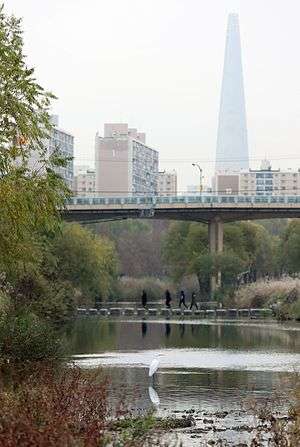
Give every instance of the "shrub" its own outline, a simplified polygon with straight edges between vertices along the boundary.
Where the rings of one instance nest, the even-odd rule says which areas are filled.
[[[9,313],[0,323],[0,353],[2,357],[18,361],[31,360],[38,360],[55,358],[59,357],[61,350],[60,342],[57,334],[48,322],[46,322],[33,313],[24,311],[16,315]]]
[[[67,368],[58,371],[49,366],[38,363],[25,378],[21,374],[15,377],[10,386],[0,389],[0,396],[1,403],[0,412],[0,446],[8,447],[35,445],[40,447],[63,446],[80,446],[84,445],[97,446],[104,438],[104,430],[108,413],[107,398],[107,388],[104,381],[100,381],[96,374],[84,373],[75,367]]]
[[[251,308],[272,307],[276,313],[276,315],[280,320],[284,320],[293,318],[298,319],[300,318],[300,280],[288,277],[282,279],[267,281],[259,281],[255,283],[249,284],[238,289],[234,295],[234,299],[238,307],[247,307]]]

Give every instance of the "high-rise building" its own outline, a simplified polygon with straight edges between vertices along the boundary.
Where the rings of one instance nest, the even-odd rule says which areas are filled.
[[[216,172],[224,171],[231,172],[249,168],[249,160],[247,130],[244,89],[239,24],[238,14],[230,14],[228,20],[226,44],[223,76],[219,114],[219,118],[216,153],[216,164],[215,168]]]
[[[64,130],[59,127],[59,119],[58,115],[52,115],[52,121],[54,125],[51,135],[46,144],[49,156],[54,150],[58,149],[63,156],[68,157],[73,159],[68,161],[67,165],[63,167],[57,168],[56,172],[64,179],[70,189],[72,188],[73,183],[74,167],[73,163],[74,149],[74,136],[70,133]]]
[[[163,171],[159,172],[158,177],[158,195],[165,196],[176,196],[177,194],[177,174],[175,170],[168,172],[167,171]]]
[[[157,194],[158,166],[158,152],[146,145],[146,135],[137,131],[137,129],[128,128],[128,124],[104,124],[104,135],[102,138],[97,132],[95,140],[95,161],[96,191],[98,195],[109,196],[115,196],[153,194]]]
[[[56,115],[52,115],[51,119],[53,126],[54,126],[48,139],[45,140],[44,145],[47,151],[47,155],[50,156],[55,150],[59,150],[60,153],[66,157],[71,158],[68,162],[66,166],[57,168],[56,171],[65,181],[68,187],[72,190],[73,183],[73,179],[74,169],[73,165],[74,147],[74,136],[59,127],[59,117]],[[39,151],[32,151],[28,164],[29,168],[34,169],[39,169],[40,160]]]

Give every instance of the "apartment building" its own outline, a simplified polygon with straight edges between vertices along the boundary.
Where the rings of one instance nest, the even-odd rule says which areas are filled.
[[[158,175],[158,195],[165,196],[176,196],[177,194],[177,172],[174,170],[169,172],[163,171],[159,172]]]
[[[69,158],[72,158],[68,162],[66,166],[62,167],[56,168],[56,173],[60,175],[65,181],[68,187],[72,190],[73,182],[74,168],[73,164],[74,148],[74,136],[70,133],[66,131],[59,127],[59,119],[58,115],[52,115],[51,118],[52,123],[54,126],[48,139],[46,139],[44,143],[48,156],[50,156],[55,150],[59,150],[61,154]],[[39,151],[32,151],[28,164],[29,168],[34,169],[38,169],[40,162]]]
[[[104,125],[104,136],[100,136],[97,132],[95,140],[95,187],[98,194],[105,196],[113,196],[157,194],[158,184],[158,151],[150,147],[146,143],[146,137],[145,133],[138,132],[136,128],[129,128],[128,124],[120,123],[109,123]]]
[[[80,196],[92,196],[96,195],[95,189],[95,170],[86,168],[87,169],[83,169],[77,170],[75,177],[74,175],[73,190],[74,194]]]
[[[273,170],[269,161],[267,160],[263,160],[260,169],[255,170],[251,169],[246,171],[231,173],[224,173],[216,174],[213,183],[213,190],[219,194],[233,194],[256,195],[300,195],[300,170],[294,170],[290,169],[280,170],[282,169]]]

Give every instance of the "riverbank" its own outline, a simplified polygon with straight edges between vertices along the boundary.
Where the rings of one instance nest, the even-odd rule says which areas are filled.
[[[159,433],[168,431],[172,429],[192,426],[192,418],[188,416],[179,419],[174,417],[156,418],[153,413],[149,412],[139,416],[133,416],[127,408],[127,402],[120,397],[119,404],[113,408],[109,403],[109,380],[103,371],[97,369],[90,371],[83,370],[73,365],[41,363],[30,363],[24,364],[2,364],[0,374],[0,398],[1,402],[0,413],[0,446],[5,447],[21,447],[30,445],[42,447],[95,446],[132,446],[161,445],[159,439]]]
[[[91,447],[106,446],[133,447],[170,446],[216,446],[285,445],[296,447],[300,438],[300,392],[294,394],[288,405],[282,403],[275,394],[264,400],[250,401],[244,398],[235,411],[222,410],[217,411],[197,410],[192,407],[186,410],[174,410],[163,415],[152,408],[151,410],[138,409],[139,401],[138,393],[131,401],[120,394],[118,404],[112,404],[110,397],[110,379],[105,369],[82,369],[70,364],[29,363],[25,364],[8,365],[2,363],[0,371],[0,444],[4,447],[21,447],[30,445],[42,447],[79,447],[86,445]]]

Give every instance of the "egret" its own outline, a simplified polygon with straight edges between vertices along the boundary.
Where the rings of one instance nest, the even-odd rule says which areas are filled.
[[[151,363],[149,369],[149,377],[155,376],[154,375],[158,368],[159,364],[159,361],[156,357]]]
[[[160,402],[159,396],[158,395],[154,388],[151,386],[149,386],[148,390],[150,399],[152,403],[156,406],[159,406]]]

